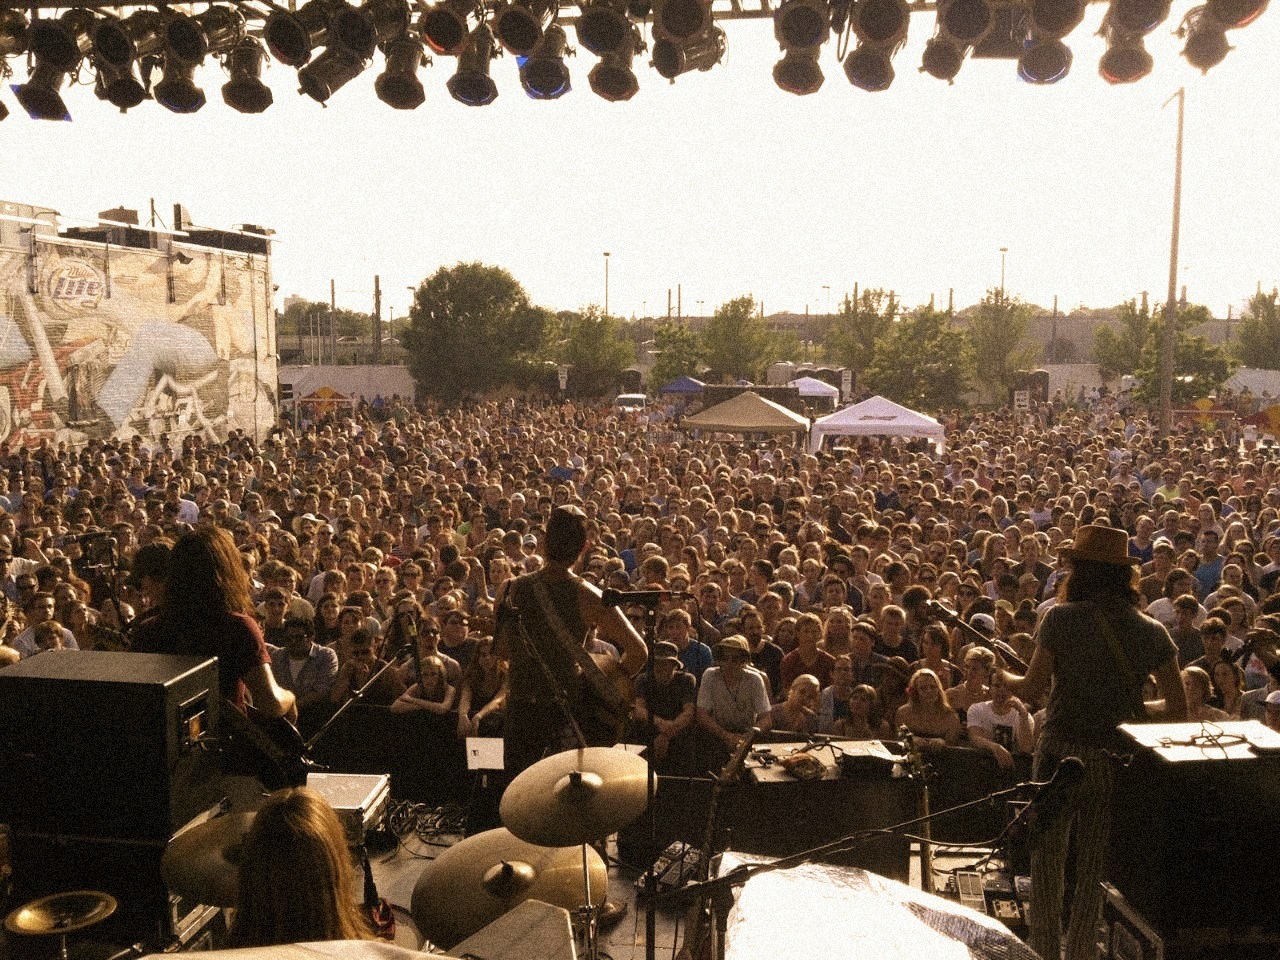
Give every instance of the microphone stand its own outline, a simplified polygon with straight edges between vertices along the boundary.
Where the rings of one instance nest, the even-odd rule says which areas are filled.
[[[304,745],[304,754],[309,754],[316,744],[324,737],[337,721],[352,705],[361,700],[374,684],[390,669],[405,660],[412,652],[411,645],[406,644],[380,668],[370,676],[368,680],[357,690],[353,691],[349,699],[339,707]]]

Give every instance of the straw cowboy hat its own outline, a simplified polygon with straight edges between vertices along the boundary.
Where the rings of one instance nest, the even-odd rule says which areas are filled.
[[[1128,536],[1124,530],[1096,524],[1077,527],[1071,548],[1060,550],[1061,555],[1070,560],[1083,560],[1106,564],[1123,565],[1139,564],[1142,560],[1128,555]]]

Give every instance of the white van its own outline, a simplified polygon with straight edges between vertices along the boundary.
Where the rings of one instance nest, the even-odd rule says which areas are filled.
[[[647,396],[644,394],[632,393],[619,394],[615,399],[614,404],[616,409],[623,413],[634,412],[642,412],[646,410],[647,406]]]

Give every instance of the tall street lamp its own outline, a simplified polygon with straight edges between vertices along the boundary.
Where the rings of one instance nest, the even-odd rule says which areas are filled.
[[[830,285],[824,284],[821,288],[825,291],[826,299],[826,312],[829,317],[831,314],[831,304]]]
[[[1001,259],[1000,290],[1000,298],[1002,302],[1005,298],[1005,270],[1006,256],[1008,251],[1008,247],[1000,247]]]
[[[604,299],[604,313],[605,317],[609,317],[609,265],[611,253],[606,250],[603,254],[604,260],[605,276]]]

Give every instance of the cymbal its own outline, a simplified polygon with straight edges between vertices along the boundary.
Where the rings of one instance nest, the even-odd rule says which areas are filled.
[[[644,759],[619,748],[588,747],[566,751],[541,760],[518,775],[507,788],[501,800],[500,813],[504,825],[516,836],[530,843],[556,848],[603,839],[635,820],[647,807],[647,764]]]
[[[32,935],[65,934],[89,927],[108,918],[117,910],[118,902],[113,896],[104,892],[81,890],[54,894],[37,899],[13,910],[5,918],[5,928],[11,932]]]
[[[536,846],[515,837],[509,830],[499,828],[473,835],[448,848],[426,866],[415,885],[410,910],[418,930],[434,945],[446,951],[488,925],[525,900],[534,899],[573,911],[584,902],[582,855],[581,847],[548,848]],[[603,904],[607,891],[607,868],[593,848],[587,848],[592,903]]]
[[[161,872],[167,888],[202,904],[223,907],[236,906],[239,894],[239,855],[245,836],[253,824],[255,813],[249,812],[219,816],[192,827],[170,840],[162,857]]]

